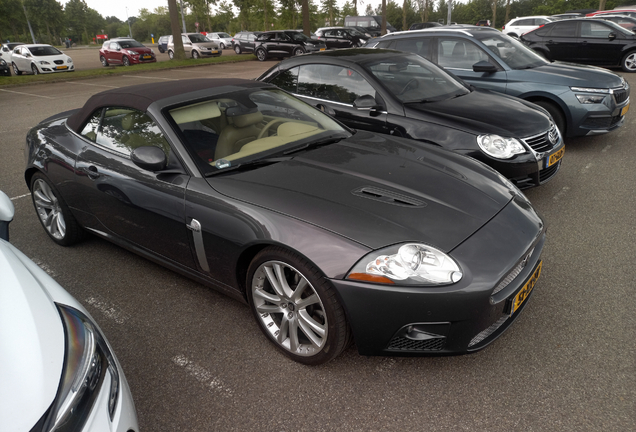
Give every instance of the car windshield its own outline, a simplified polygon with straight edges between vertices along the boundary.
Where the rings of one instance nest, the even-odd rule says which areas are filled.
[[[56,48],[51,46],[37,46],[35,47],[30,47],[29,50],[32,54],[34,56],[42,56],[59,55],[63,53]]]
[[[303,33],[294,31],[295,32],[291,32],[287,33],[293,40],[298,41],[307,41],[311,40],[310,38]]]
[[[519,41],[502,33],[490,31],[488,32],[476,32],[475,37],[485,45],[506,64],[512,69],[520,70],[533,68],[547,64],[549,62]]]
[[[192,35],[188,35],[188,37],[192,43],[207,42],[209,42],[208,41],[204,35],[200,34],[190,34]]]
[[[251,89],[226,94],[202,101],[176,107],[168,110],[166,115],[180,131],[184,144],[204,175],[213,175],[218,172],[257,162],[277,154],[281,155],[316,145],[322,145],[351,136],[351,133],[328,116],[279,89]]]
[[[140,47],[144,47],[144,45],[134,40],[127,40],[125,41],[120,41],[119,43],[122,48],[129,48]]]
[[[351,35],[359,37],[364,37],[364,34],[357,30],[353,28],[347,30],[351,33]]]
[[[392,93],[400,100],[405,103],[441,101],[471,93],[463,84],[440,68],[427,60],[418,56],[389,55],[381,60],[375,60],[365,64],[365,68],[370,72]]]
[[[225,33],[218,33],[219,38],[231,38],[231,36],[229,34]]]

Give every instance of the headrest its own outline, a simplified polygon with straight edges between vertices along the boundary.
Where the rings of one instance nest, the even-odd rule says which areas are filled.
[[[258,111],[256,112],[242,115],[238,116],[232,117],[233,123],[235,126],[241,128],[252,125],[257,124],[263,121],[263,117],[262,112]]]
[[[128,113],[130,114],[125,115],[123,119],[122,120],[122,128],[125,130],[131,130],[134,126],[136,124],[137,116],[132,113]]]
[[[176,109],[170,110],[170,114],[176,123],[180,124],[203,120],[211,118],[221,117],[221,112],[216,102],[210,101],[212,102],[205,102],[193,105],[190,105]]]

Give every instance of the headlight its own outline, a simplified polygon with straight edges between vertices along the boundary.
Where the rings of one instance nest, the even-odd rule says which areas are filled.
[[[438,285],[455,283],[460,281],[463,275],[457,263],[448,255],[433,247],[418,243],[407,243],[399,247],[393,246],[380,251],[376,251],[368,255],[356,264],[351,272],[347,275],[347,279],[389,284],[394,284],[399,280],[401,284],[416,285]]]
[[[525,153],[526,151],[525,147],[516,138],[504,138],[500,136],[491,134],[492,135],[482,135],[477,138],[477,142],[480,148],[487,154],[495,158],[504,159],[508,159],[517,154]]]
[[[592,88],[574,87],[570,87],[571,90],[575,92],[597,93],[608,94],[611,92],[608,88]]]
[[[44,65],[48,65],[51,64],[47,61],[39,61],[40,64]]]
[[[0,59],[0,64],[3,65],[7,65],[6,61],[4,59]]]
[[[109,398],[108,411],[109,417],[112,421],[117,403],[119,392],[119,374],[113,357],[105,341],[97,328],[90,319],[76,309],[58,304],[57,306],[63,321],[66,345],[64,367],[59,388],[43,430],[61,432],[81,430],[89,416],[92,408],[102,387],[106,374],[110,373],[111,380]]]
[[[69,56],[67,59],[67,63],[70,63],[68,64],[72,63],[72,60]]]
[[[155,53],[153,49],[151,49],[151,52],[154,56],[155,54]]]
[[[602,103],[604,100],[606,96],[604,95],[593,95],[579,94],[575,94],[576,98],[578,99],[580,103],[585,104],[591,104]]]
[[[128,53],[131,55],[139,55],[139,53],[135,51],[129,50],[128,49]]]

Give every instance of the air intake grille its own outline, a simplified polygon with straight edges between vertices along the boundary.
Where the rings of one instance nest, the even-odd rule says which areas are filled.
[[[58,65],[61,65],[65,62],[62,60],[55,60],[54,63]]]
[[[375,200],[390,204],[406,207],[425,207],[426,203],[417,199],[391,191],[369,186],[363,187],[353,191],[352,193],[357,196]]]
[[[551,150],[558,141],[558,134],[556,130],[556,126],[552,123],[550,130],[540,134],[530,137],[524,138],[523,141],[528,145],[536,152],[546,152]],[[550,139],[550,135],[557,137],[552,143]]]
[[[541,184],[548,181],[549,180],[557,173],[560,167],[562,161],[558,161],[557,163],[548,168],[539,171],[539,181]]]
[[[483,341],[495,332],[508,320],[509,316],[505,315],[498,320],[489,327],[478,334],[469,342],[468,346],[469,348]]]
[[[415,340],[403,337],[397,336],[390,341],[388,348],[389,350],[406,351],[437,351],[442,350],[445,344],[446,338],[444,337],[422,340]]]

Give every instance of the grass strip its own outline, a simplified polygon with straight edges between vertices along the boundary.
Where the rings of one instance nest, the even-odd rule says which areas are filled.
[[[161,62],[133,65],[129,67],[119,66],[111,66],[95,69],[82,70],[71,72],[60,72],[47,74],[14,76],[8,77],[0,77],[0,88],[32,84],[57,82],[127,74],[142,73],[150,71],[163,70],[191,67],[204,66],[212,64],[251,61],[255,59],[254,55],[247,54],[222,57],[176,60],[172,60]]]

